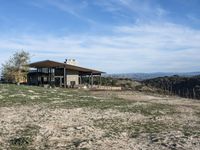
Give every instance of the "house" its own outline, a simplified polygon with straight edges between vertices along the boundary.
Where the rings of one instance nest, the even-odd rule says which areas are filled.
[[[104,72],[92,69],[81,67],[77,64],[76,60],[72,59],[68,59],[63,63],[50,60],[47,60],[36,62],[29,64],[29,68],[34,68],[34,70],[31,70],[28,74],[27,80],[29,85],[46,85],[44,84],[53,85],[59,87],[65,87],[63,88],[69,87],[73,87],[82,85],[82,78],[84,77],[88,77],[90,86],[92,87],[94,83],[94,76],[99,78],[99,84],[101,84],[101,76]]]

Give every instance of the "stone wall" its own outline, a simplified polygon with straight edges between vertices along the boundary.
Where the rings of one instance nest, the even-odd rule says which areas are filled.
[[[79,75],[78,71],[67,70],[66,74],[67,72],[67,85],[69,86],[72,84],[70,83],[74,81],[76,86],[77,85],[79,84]]]

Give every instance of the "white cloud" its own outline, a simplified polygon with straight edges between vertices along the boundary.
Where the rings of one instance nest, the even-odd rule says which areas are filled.
[[[73,0],[36,0],[32,2],[27,2],[33,6],[43,9],[50,6],[54,8],[64,12],[70,14],[79,19],[93,25],[94,24],[99,24],[98,15],[96,19],[87,13],[90,9],[92,7],[98,9],[99,12],[104,11],[104,12],[108,12],[108,15],[112,15],[109,13],[113,13],[113,17],[119,19],[132,19],[139,22],[144,21],[150,20],[153,18],[154,20],[158,19],[162,19],[162,17],[169,13],[163,8],[159,5],[153,1],[139,0],[97,0],[93,1],[87,0],[80,1],[79,3]]]
[[[161,24],[141,24],[129,26],[118,26],[113,29],[113,34],[109,35],[74,35],[61,37],[41,35],[39,36],[18,36],[11,38],[0,38],[0,50],[4,58],[4,50],[11,49],[23,49],[28,50],[34,55],[33,60],[52,59],[62,61],[67,57],[71,58],[75,58],[79,60],[80,64],[89,67],[97,68],[105,71],[109,73],[112,72],[143,72],[166,71],[199,71],[200,66],[196,65],[200,63],[200,57],[199,53],[200,47],[200,31],[192,29],[187,27],[174,24],[165,23]]]
[[[83,16],[83,11],[88,8],[88,2],[86,1],[81,1],[78,3],[74,3],[74,1],[72,0],[44,0],[45,3],[46,1],[47,6],[49,5],[62,11],[70,14],[77,18],[83,20],[81,21],[85,21],[91,24],[95,24],[96,22],[92,19],[84,15]],[[41,1],[38,1],[37,4],[40,5]]]
[[[103,11],[112,12],[115,16],[116,17],[123,19],[125,19],[129,18],[129,20],[133,20],[136,22],[141,22],[155,20],[163,20],[163,19],[169,12],[153,1],[141,0],[98,0],[100,1],[95,1],[94,3],[102,8]]]

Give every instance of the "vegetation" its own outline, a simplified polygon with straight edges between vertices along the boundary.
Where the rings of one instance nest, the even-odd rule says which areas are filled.
[[[177,149],[180,144],[182,149],[198,148],[200,144],[200,128],[199,124],[200,120],[200,106],[198,101],[189,102],[183,99],[178,98],[176,99],[168,97],[163,98],[131,91],[92,91],[72,89],[54,88],[45,88],[34,86],[24,86],[26,85],[17,86],[13,84],[0,84],[0,108],[1,112],[0,125],[0,146],[3,149],[10,149],[17,150],[22,149],[26,150],[31,149],[100,149],[104,146],[108,146],[104,149],[109,149],[109,145],[112,145],[112,148],[120,149],[120,145],[127,145],[127,141],[129,141],[128,145],[132,148],[136,145],[145,149],[164,149]],[[119,147],[115,146],[119,143]],[[154,148],[149,148],[150,145]],[[117,141],[116,144],[112,142]]]
[[[154,133],[158,133],[171,130],[176,127],[173,125],[169,126],[169,125],[162,122],[150,120],[146,122],[129,122],[128,124],[122,119],[118,118],[106,119],[102,118],[94,121],[94,125],[97,127],[107,130],[107,134],[109,134],[109,136],[117,135],[123,133],[121,132],[126,132],[130,134],[128,136],[131,138],[136,138],[142,134],[143,133],[147,133],[151,134]]]
[[[140,87],[141,83],[128,78],[122,78],[106,77],[101,77],[101,85],[106,86],[114,86],[121,87],[126,90],[135,90]],[[100,81],[100,78],[98,77],[94,77],[94,84],[98,85]],[[83,77],[83,78],[82,82],[86,84],[87,83],[89,83],[89,78],[87,77]]]
[[[9,142],[11,149],[15,150],[20,149],[24,149],[24,150],[28,149],[32,149],[35,147],[30,147],[30,146],[32,143],[35,137],[39,131],[39,128],[41,127],[34,125],[29,125],[25,126],[22,130],[17,130],[14,136],[10,138]]]
[[[117,110],[121,112],[125,112],[140,113],[146,116],[157,115],[155,116],[162,115],[171,114],[176,112],[174,107],[168,104],[148,103],[145,105],[135,105],[135,101],[131,101],[122,99],[113,94],[106,98],[100,98],[93,96],[91,96],[89,91],[81,91],[70,89],[66,91],[65,89],[46,89],[41,87],[23,86],[17,87],[14,85],[1,85],[0,83],[0,90],[3,91],[7,90],[1,94],[3,101],[1,100],[0,102],[0,106],[19,105],[30,105],[34,104],[47,103],[50,107],[54,108],[58,107],[63,108],[88,108],[104,110],[109,109],[113,109]],[[52,104],[51,102],[56,100],[61,101],[62,99],[62,103],[54,103]],[[12,94],[15,93],[17,94]]]
[[[112,86],[116,86],[116,84],[118,80],[118,79],[113,78],[109,77],[101,77],[101,84],[103,85]],[[94,84],[98,85],[100,82],[100,78],[96,76],[94,76],[93,81]],[[82,83],[86,83],[84,84],[89,83],[90,83],[90,81],[89,77],[82,77]]]
[[[145,85],[157,88],[159,88],[168,93],[172,95],[179,95],[179,96],[187,98],[200,99],[200,76],[188,77],[173,76],[171,77],[163,77],[152,79],[146,80],[142,82],[145,84]]]
[[[16,83],[21,83],[26,82],[27,78],[27,74],[29,69],[27,65],[29,63],[30,57],[29,53],[22,50],[23,51],[17,52],[15,52],[11,58],[6,62],[3,64],[2,65],[2,75],[3,79],[7,82]]]

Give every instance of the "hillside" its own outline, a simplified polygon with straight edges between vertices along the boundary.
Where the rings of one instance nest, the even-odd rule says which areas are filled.
[[[182,72],[184,73],[172,72],[158,72],[154,73],[130,73],[114,74],[110,74],[106,75],[109,77],[120,78],[127,78],[139,81],[143,81],[144,80],[156,78],[160,77],[171,76],[177,75],[183,77],[190,77],[200,75],[200,72],[184,72],[186,73]]]
[[[187,98],[200,99],[200,76],[188,77],[173,76],[171,77],[162,77],[146,80],[143,81],[143,82],[145,85],[161,89],[164,91],[166,91],[170,94],[177,95]]]
[[[135,150],[141,149],[156,150],[160,150],[189,149],[198,150],[200,146],[200,102],[176,97],[169,97],[158,95],[149,95],[140,92],[126,91],[117,92],[113,91],[87,91],[67,89],[48,89],[37,87],[0,84],[0,149],[22,150],[35,150],[46,149],[50,150],[83,149],[85,150],[90,149],[108,150],[115,149],[122,150],[126,149]]]

